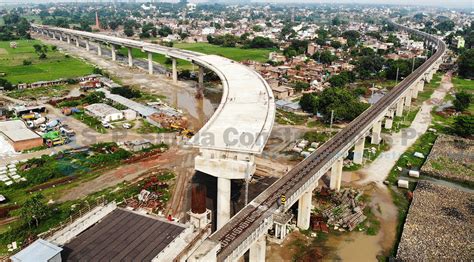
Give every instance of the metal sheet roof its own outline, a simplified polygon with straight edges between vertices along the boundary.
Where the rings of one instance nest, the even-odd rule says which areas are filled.
[[[12,262],[44,262],[48,261],[59,253],[63,250],[62,248],[57,246],[42,239],[38,239],[27,247],[11,257]]]

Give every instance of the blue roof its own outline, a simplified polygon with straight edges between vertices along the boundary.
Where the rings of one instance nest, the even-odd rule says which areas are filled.
[[[42,239],[38,239],[27,247],[11,257],[12,262],[46,262],[55,256],[63,250],[62,248],[57,246]]]

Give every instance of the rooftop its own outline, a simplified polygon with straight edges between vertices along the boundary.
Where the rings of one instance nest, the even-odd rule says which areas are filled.
[[[185,230],[185,227],[180,225],[156,218],[151,216],[139,214],[131,211],[120,209],[115,209],[96,224],[80,234],[64,246],[64,252],[63,259],[75,261],[99,261],[103,260],[114,261],[150,261],[166,248],[169,244]]]
[[[12,262],[28,262],[47,261],[59,254],[63,249],[42,239],[38,239],[30,245],[16,254],[11,257]]]
[[[85,109],[89,111],[98,116],[105,116],[113,114],[120,114],[121,112],[121,111],[113,107],[106,104],[101,103],[97,103],[85,107]]]
[[[0,124],[0,133],[1,133],[9,139],[14,142],[33,139],[40,138],[41,138],[38,134],[31,130],[27,128],[23,121],[19,120],[12,120],[10,121],[1,121]]]

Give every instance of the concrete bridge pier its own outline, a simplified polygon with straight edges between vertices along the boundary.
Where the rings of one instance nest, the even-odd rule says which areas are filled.
[[[263,235],[250,247],[249,252],[249,262],[263,262],[265,261],[266,253],[266,235]]]
[[[68,45],[69,44],[71,44],[71,39],[70,35],[67,35],[66,37]]]
[[[85,42],[87,52],[88,51],[90,51],[90,44],[89,40],[86,39]]]
[[[79,40],[80,42],[79,37],[76,37],[75,41],[76,39],[76,47],[80,47],[80,43]]]
[[[63,40],[63,37],[61,32],[59,35],[59,39],[62,43]]]
[[[357,141],[354,148],[353,157],[353,162],[356,164],[362,164],[363,162],[363,156],[365,144],[365,136],[364,136]]]
[[[342,177],[343,163],[344,158],[342,157],[341,157],[335,161],[331,169],[330,185],[330,189],[333,190],[339,191],[340,190]]]
[[[177,84],[178,78],[177,67],[177,63],[176,58],[172,58],[172,75],[173,83],[176,84]]]
[[[411,105],[411,96],[412,94],[411,93],[413,92],[409,91],[407,95],[406,95],[404,99],[405,103],[405,107],[409,108]]]
[[[424,90],[424,80],[420,81],[418,83],[418,91],[420,91],[420,92]]]
[[[381,127],[382,121],[378,121],[373,125],[372,129],[371,140],[371,144],[379,144],[381,140]]]
[[[404,98],[402,98],[397,102],[396,109],[396,116],[399,117],[403,116],[404,102]]]
[[[385,129],[391,129],[393,125],[393,124],[394,111],[393,110],[389,110],[386,116],[385,121]]]
[[[56,40],[56,36],[54,32],[52,32],[52,37],[55,41]]]
[[[200,66],[199,65],[198,80],[198,92],[197,96],[200,98],[204,97],[203,96],[204,88],[204,67]]]
[[[116,61],[116,49],[115,45],[112,44],[111,47],[111,53],[112,61]]]
[[[102,47],[100,42],[98,42],[97,47],[97,52],[98,56],[102,56]]]
[[[195,169],[202,172],[217,178],[217,230],[224,226],[231,218],[231,179],[250,179],[255,172],[256,169],[255,158],[253,154],[210,149],[200,149],[200,153],[195,159]]]
[[[153,54],[150,52],[148,52],[148,72],[151,76],[153,73]]]
[[[417,99],[418,95],[418,86],[416,85],[414,86],[413,86],[411,90],[412,92],[412,97],[413,99]]]
[[[133,61],[132,52],[132,48],[130,47],[127,48],[128,56],[128,65],[129,67],[133,67]]]
[[[305,230],[309,229],[310,223],[310,217],[311,213],[313,189],[310,189],[305,192],[302,195],[298,201],[298,209],[297,226],[301,229]]]

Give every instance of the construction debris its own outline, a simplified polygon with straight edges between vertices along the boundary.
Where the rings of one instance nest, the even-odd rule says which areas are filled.
[[[327,220],[327,224],[333,226],[335,230],[345,231],[346,230],[352,231],[367,218],[363,213],[365,206],[359,199],[363,192],[355,189],[344,189],[339,192],[334,192],[328,196],[329,198],[328,205],[322,212],[322,217]],[[316,217],[314,221],[313,227],[319,227],[321,231],[328,231],[321,219]]]

